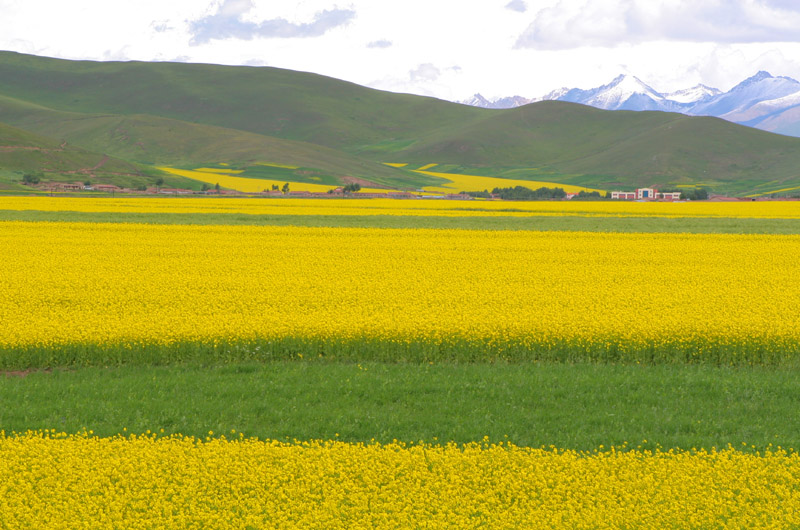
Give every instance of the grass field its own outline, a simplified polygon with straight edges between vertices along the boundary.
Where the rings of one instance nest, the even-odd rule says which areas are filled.
[[[327,520],[326,527],[439,527],[541,525],[556,528],[792,528],[798,512],[800,425],[794,412],[800,396],[800,351],[796,317],[800,214],[796,203],[674,204],[168,199],[16,198],[0,198],[0,367],[0,517],[13,526],[59,528],[65,513],[99,527],[153,527],[153,513],[176,528],[193,522],[223,528],[301,527]]]
[[[739,234],[800,234],[800,219],[681,217],[658,218],[648,217],[611,217],[545,216],[506,217],[502,215],[490,216],[393,215],[339,215],[335,214],[303,215],[299,214],[193,213],[91,212],[19,210],[0,210],[0,221],[28,221],[207,225],[293,226],[316,227],[363,228],[408,228],[486,230],[566,231],[657,233],[716,233]]]
[[[484,438],[532,447],[549,446],[585,450],[627,444],[649,448],[723,448],[730,443],[742,449],[742,441],[762,451],[769,445],[800,448],[800,420],[794,412],[800,395],[797,370],[725,368],[702,366],[643,366],[592,364],[421,364],[351,363],[297,361],[204,365],[95,367],[0,377],[0,424],[7,432],[51,428],[72,433],[91,428],[98,436],[161,430],[204,438],[208,432],[225,433],[233,429],[248,436],[273,439],[337,439],[348,442],[376,440],[386,444],[393,440],[466,443]]]

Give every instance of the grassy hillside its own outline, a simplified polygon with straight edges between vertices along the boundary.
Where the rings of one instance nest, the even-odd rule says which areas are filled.
[[[151,185],[160,173],[127,161],[83,149],[48,137],[35,134],[0,122],[0,189],[11,190],[31,189],[20,185],[24,175],[29,174],[48,180],[57,181],[84,181],[89,180],[96,183],[119,182],[132,186]],[[171,178],[169,182],[187,184],[184,179]]]
[[[702,184],[716,191],[740,194],[761,193],[800,186],[800,139],[780,136],[714,119],[659,112],[610,112],[564,102],[542,102],[510,110],[480,109],[423,97],[383,92],[318,75],[279,69],[169,63],[63,61],[0,51],[0,120],[25,130],[68,141],[72,145],[139,164],[196,167],[223,162],[244,169],[260,161],[295,166],[332,182],[348,174],[390,186],[419,185],[424,176],[407,171],[431,163],[441,164],[437,170],[580,185],[605,189],[655,185]],[[387,167],[380,162],[410,162],[409,167],[401,169]]]
[[[31,131],[50,135],[90,149],[147,165],[189,166],[223,162],[241,164],[264,162],[308,168],[315,168],[334,175],[372,176],[390,180],[402,176],[404,172],[372,161],[319,145],[267,136],[243,131],[147,115],[88,114],[76,112],[58,111],[12,98],[0,96],[0,119]]]
[[[485,168],[482,173],[534,179],[545,175],[560,182],[605,188],[659,184],[703,184],[722,191],[740,192],[771,187],[775,189],[791,184],[800,185],[800,141],[708,117],[688,117],[680,114],[657,112],[606,111],[564,102],[546,101],[496,113],[490,118],[458,130],[443,128],[422,137],[415,143],[391,154],[392,159],[425,163],[432,162]],[[509,166],[526,165],[531,169],[509,172]]]
[[[448,124],[460,127],[466,119],[490,116],[492,111],[464,106],[431,98],[384,92],[314,74],[265,67],[261,68],[175,63],[65,61],[0,51],[0,94],[42,105],[53,109],[86,113],[147,114],[310,142],[337,148],[353,149],[361,145],[370,145],[394,138],[414,138],[422,131]]]

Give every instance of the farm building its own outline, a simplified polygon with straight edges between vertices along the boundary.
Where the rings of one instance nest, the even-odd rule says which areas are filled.
[[[681,192],[660,192],[654,188],[640,188],[635,191],[611,191],[611,199],[624,200],[680,200]]]

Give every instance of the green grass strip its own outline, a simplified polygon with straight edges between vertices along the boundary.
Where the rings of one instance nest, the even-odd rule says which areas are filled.
[[[369,215],[361,216],[339,215],[269,215],[235,214],[79,212],[57,212],[0,210],[0,221],[100,222],[166,224],[295,226],[318,227],[408,228],[491,230],[580,231],[605,232],[688,233],[794,234],[800,234],[800,219],[710,218],[669,218],[545,216],[513,217],[492,217],[466,216],[462,217]]]
[[[710,336],[703,340],[686,341],[679,337],[658,342],[636,342],[608,337],[589,342],[579,338],[572,340],[546,339],[539,343],[535,338],[482,339],[455,336],[426,340],[388,340],[370,337],[360,337],[351,339],[287,336],[230,341],[219,340],[212,342],[177,341],[163,344],[133,341],[101,344],[85,343],[0,347],[0,370],[16,370],[133,365],[137,366],[194,363],[213,365],[255,361],[260,362],[302,360],[329,362],[436,363],[485,363],[504,362],[521,364],[536,362],[661,365],[762,366],[800,368],[800,343],[793,339],[759,338],[733,340]]]
[[[770,444],[800,449],[800,416],[796,415],[800,394],[800,370],[690,366],[654,366],[563,364],[437,364],[327,363],[298,361],[204,366],[199,365],[90,368],[0,375],[0,428],[7,432],[52,428],[72,433],[87,428],[102,436],[150,431],[205,436],[210,430],[221,435],[232,430],[263,438],[332,439],[351,441],[389,441],[468,442],[488,437],[527,446],[548,446],[584,450],[613,445],[692,448],[733,446],[762,449]]]

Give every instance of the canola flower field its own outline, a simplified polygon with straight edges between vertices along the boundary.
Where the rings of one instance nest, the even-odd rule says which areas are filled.
[[[443,528],[698,529],[793,528],[800,524],[800,457],[777,447],[760,454],[744,454],[733,449],[682,451],[617,450],[613,448],[590,452],[527,448],[481,441],[463,445],[344,443],[333,441],[302,441],[286,442],[218,436],[202,440],[188,437],[151,435],[104,438],[49,432],[29,432],[0,438],[0,514],[7,528],[265,528]]]
[[[269,190],[274,186],[282,187],[287,181],[283,180],[263,179],[236,176],[244,170],[232,170],[216,168],[200,168],[191,170],[161,167],[159,169],[171,174],[203,182],[212,186],[218,184],[224,188],[249,193],[258,193]],[[304,191],[324,193],[336,187],[335,186],[303,182],[289,181],[292,191]],[[363,192],[386,192],[386,189],[378,188],[363,188]],[[294,167],[278,165],[274,167],[281,167],[289,169]]]
[[[800,273],[800,234],[779,235],[501,231],[0,221],[0,371],[0,381],[32,369],[81,370],[81,366],[220,364],[251,362],[515,363],[561,362],[628,363],[641,366],[734,365],[737,370],[796,369],[800,364],[799,291],[793,288]],[[479,440],[468,444],[316,440],[273,440],[210,432],[202,439],[178,435],[128,434],[121,423],[118,436],[42,431],[7,433],[0,422],[0,520],[7,528],[620,528],[798,528],[800,520],[800,461],[793,449],[743,447],[737,439],[726,448],[647,449],[636,445],[579,451],[566,447],[531,448]],[[500,215],[586,217],[800,219],[799,203],[554,203],[205,199],[85,199],[81,198],[0,198],[0,210],[275,215],[339,215],[475,217]]]
[[[0,265],[0,365],[10,368],[62,365],[190,359],[199,352],[250,359],[269,359],[311,355],[337,359],[397,361],[485,360],[625,361],[730,364],[795,364],[800,354],[800,330],[797,325],[800,291],[785,288],[800,277],[800,235],[625,234],[451,230],[395,230],[249,226],[212,226],[6,222],[0,232],[0,248],[7,257]]]
[[[503,217],[524,216],[623,218],[661,218],[800,219],[800,201],[758,202],[698,202],[694,203],[676,202],[586,201],[535,201],[523,202],[372,199],[368,200],[338,199],[188,198],[179,197],[139,198],[26,197],[0,197],[0,211],[85,212],[231,214],[264,215],[297,215],[318,216],[322,215],[379,216]]]

